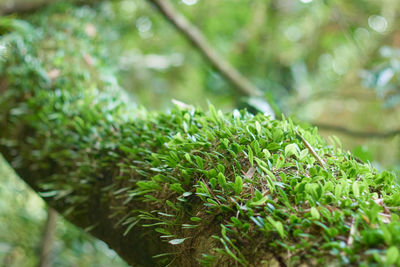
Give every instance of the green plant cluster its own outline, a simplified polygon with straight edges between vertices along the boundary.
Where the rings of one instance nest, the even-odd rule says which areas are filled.
[[[167,113],[130,108],[128,98],[119,88],[113,68],[109,66],[109,56],[101,29],[94,34],[88,27],[106,27],[97,13],[89,8],[76,9],[64,6],[44,10],[40,15],[29,18],[29,22],[6,18],[0,18],[1,44],[7,49],[0,64],[1,84],[6,86],[0,88],[0,149],[17,169],[24,169],[26,173],[39,171],[45,175],[34,182],[41,194],[54,203],[63,202],[63,214],[69,219],[93,212],[87,208],[94,188],[105,179],[109,183],[101,189],[104,201],[108,201],[113,209],[112,217],[117,219],[116,227],[124,228],[126,236],[135,226],[146,232],[157,232],[161,242],[169,244],[170,250],[153,256],[164,265],[172,262],[190,246],[201,246],[201,242],[209,244],[198,257],[199,263],[206,266],[215,266],[226,260],[231,266],[271,264],[275,262],[293,265],[304,263],[314,265],[330,264],[345,265],[400,265],[400,223],[399,219],[400,189],[395,176],[388,172],[377,173],[369,164],[360,162],[347,152],[341,150],[339,141],[334,139],[329,144],[320,137],[315,128],[304,129],[296,125],[289,119],[273,120],[261,114],[254,116],[243,110],[225,114],[211,106],[207,112],[180,104]]]

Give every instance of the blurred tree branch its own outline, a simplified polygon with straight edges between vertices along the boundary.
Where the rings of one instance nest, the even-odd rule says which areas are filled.
[[[34,12],[48,5],[53,4],[58,2],[62,2],[61,0],[42,0],[40,1],[35,1],[31,2],[23,1],[24,2],[17,1],[14,3],[10,5],[4,5],[0,4],[0,16],[15,14],[33,13]],[[86,4],[88,5],[97,3],[102,1],[104,0],[68,0],[63,2],[67,2],[74,4],[79,4],[81,5]],[[112,1],[114,0],[109,0]]]
[[[11,5],[0,6],[0,15],[8,15],[16,13],[28,13],[36,10],[45,5],[49,4],[48,2],[42,1],[40,2],[35,2],[31,3],[27,2],[19,3],[14,3]]]
[[[167,0],[149,0],[163,15],[166,19],[172,23],[184,36],[187,39],[197,48],[207,61],[209,61],[214,68],[244,95],[249,96],[262,96],[262,92],[227,61],[222,57],[219,54],[209,42],[200,30],[186,19],[183,15],[176,11],[171,3]],[[271,114],[273,110],[270,106]]]
[[[390,131],[382,132],[375,132],[361,131],[349,129],[345,127],[341,126],[334,125],[322,123],[314,123],[316,122],[312,123],[312,124],[322,130],[327,130],[337,132],[354,137],[363,138],[388,138],[392,137],[396,135],[400,135],[400,129],[388,130]]]
[[[149,0],[163,15],[166,19],[172,23],[201,53],[221,74],[239,90],[244,94],[249,96],[262,95],[261,91],[257,88],[248,80],[237,71],[233,66],[220,56],[199,29],[192,24],[181,14],[175,10],[171,3],[167,0]]]
[[[40,249],[41,249],[39,262],[38,266],[41,267],[47,267],[51,266],[51,261],[50,257],[51,249],[53,245],[53,239],[56,226],[57,218],[57,213],[54,209],[50,208],[48,208],[48,215],[45,226],[43,232],[43,236]]]

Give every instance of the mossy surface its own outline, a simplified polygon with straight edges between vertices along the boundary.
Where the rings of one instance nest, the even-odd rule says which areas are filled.
[[[395,176],[388,172],[379,173],[369,165],[358,161],[340,148],[339,142],[334,140],[329,144],[320,137],[315,128],[304,129],[294,124],[290,119],[272,120],[262,114],[254,115],[239,110],[225,115],[211,106],[207,112],[182,105],[177,106],[167,113],[150,112],[130,107],[128,98],[119,87],[107,53],[107,38],[103,38],[101,27],[106,27],[103,16],[90,9],[56,6],[24,21],[0,17],[1,44],[5,49],[0,62],[0,150],[22,177],[75,223],[92,231],[102,226],[101,218],[111,218],[112,229],[119,229],[122,239],[134,232],[140,232],[140,239],[152,238],[149,246],[127,248],[137,250],[151,248],[152,263],[136,261],[143,265],[167,265],[244,266],[293,265],[400,265],[400,223],[399,219],[400,189]],[[99,207],[108,207],[99,218],[93,218],[93,199],[101,203]]]

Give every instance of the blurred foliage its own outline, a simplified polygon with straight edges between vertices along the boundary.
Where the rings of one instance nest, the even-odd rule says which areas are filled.
[[[47,211],[43,200],[26,185],[23,181],[19,179],[4,160],[0,156],[0,266],[12,266],[14,267],[37,266],[43,229],[45,225]],[[79,229],[59,217],[56,226],[56,233],[53,241],[51,261],[52,266],[102,266],[106,267],[111,266],[127,266],[117,255],[114,251],[110,250],[105,243],[91,237]]]
[[[396,85],[396,69],[388,71],[386,65],[396,66],[396,52],[400,45],[399,18],[395,15],[399,13],[400,3],[394,0],[350,1],[274,1],[248,0],[226,1],[183,0],[174,2],[176,8],[198,27],[221,54],[231,62],[247,77],[265,91],[269,99],[280,107],[283,113],[305,121],[338,125],[348,128],[370,132],[383,132],[398,128],[399,106],[395,104],[398,97],[393,90]],[[123,87],[129,90],[140,105],[159,110],[171,108],[171,97],[184,102],[205,107],[208,99],[224,110],[254,106],[249,100],[240,95],[216,73],[191,45],[154,9],[145,1],[124,0],[102,6],[104,11],[118,28],[114,43],[115,55],[119,55],[121,79]],[[335,131],[349,150],[359,146],[367,147],[372,152],[374,165],[386,168],[399,165],[399,149],[391,149],[400,146],[398,137],[383,140],[348,137]],[[384,89],[379,89],[380,95],[375,93],[373,81],[381,83],[392,74]],[[327,130],[326,135],[333,134]]]
[[[374,89],[378,97],[384,101],[384,108],[394,108],[400,104],[400,49],[392,47],[384,46],[379,51],[380,56],[376,60],[371,67],[371,69],[362,72],[363,76],[363,84],[366,88],[370,88]]]
[[[396,0],[317,1],[309,0],[245,0],[223,1],[199,0],[174,0],[175,6],[206,35],[215,48],[247,77],[263,89],[271,100],[278,104],[282,112],[303,121],[327,123],[365,131],[382,132],[399,128],[400,106],[399,74],[400,70],[400,24],[398,15],[400,2]],[[122,0],[100,5],[104,27],[100,29],[93,28],[91,24],[81,25],[94,34],[98,31],[105,32],[114,52],[109,57],[119,64],[120,82],[127,89],[137,104],[151,109],[166,110],[172,106],[171,97],[194,105],[207,106],[207,99],[225,111],[238,107],[249,107],[249,100],[240,95],[216,73],[186,40],[146,1],[136,0]],[[12,179],[8,182],[2,183],[0,211],[2,215],[14,219],[12,224],[0,230],[0,255],[7,255],[15,248],[16,254],[26,255],[27,267],[34,263],[45,215],[43,204],[26,206],[32,195],[19,187],[17,181],[3,167],[0,171],[0,179]],[[360,159],[371,161],[377,168],[400,169],[400,136],[381,140],[349,137],[336,132],[346,148],[352,150]],[[56,255],[65,255],[63,261],[75,266],[81,257],[76,255],[79,246],[94,248],[88,255],[87,262],[108,259],[91,240],[61,221],[67,235],[58,235],[61,251],[71,251]],[[2,4],[32,2],[29,0],[5,0]],[[18,197],[22,200],[10,202],[11,196]],[[3,195],[8,187],[8,195]],[[1,225],[8,221],[0,220]],[[75,241],[81,245],[72,245]]]

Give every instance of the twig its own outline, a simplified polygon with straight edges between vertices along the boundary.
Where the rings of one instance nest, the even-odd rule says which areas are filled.
[[[220,205],[221,205],[221,203],[218,199],[213,191],[204,180],[202,177],[201,180],[208,190],[212,195],[217,203]]]
[[[303,138],[297,130],[295,130],[296,135],[301,139],[303,143],[310,152],[323,168],[326,169],[326,164],[324,160],[320,157],[319,156],[315,151],[311,145]]]
[[[56,227],[57,213],[54,209],[50,208],[48,210],[48,216],[43,233],[43,237],[41,243],[41,250],[39,262],[38,266],[41,267],[47,267],[51,266],[50,255],[51,249],[53,245],[53,241],[55,229]]]
[[[385,132],[373,132],[361,131],[353,130],[340,126],[333,125],[321,123],[311,123],[315,126],[316,126],[320,129],[333,131],[342,133],[353,137],[366,138],[381,138],[383,139],[392,137],[396,135],[400,135],[400,129],[396,129]]]
[[[46,1],[43,1],[39,2],[35,2],[31,3],[27,2],[19,3],[15,3],[3,6],[0,6],[0,14],[1,16],[5,15],[9,15],[15,13],[27,13],[35,11],[48,4],[50,4]]]
[[[351,247],[354,241],[355,230],[356,230],[355,227],[355,221],[354,216],[352,219],[349,235],[347,242],[347,245]]]

